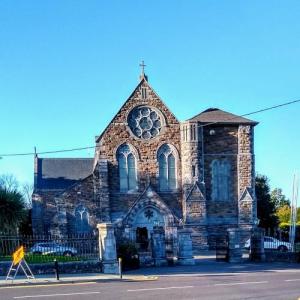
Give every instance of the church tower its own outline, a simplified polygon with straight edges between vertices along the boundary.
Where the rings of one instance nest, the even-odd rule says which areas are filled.
[[[182,176],[183,198],[183,213],[185,226],[191,228],[193,231],[193,245],[195,249],[205,249],[208,247],[207,242],[207,230],[206,232],[207,219],[205,191],[204,181],[203,138],[203,129],[199,126],[198,122],[194,122],[188,120],[188,121],[181,123],[181,146]]]

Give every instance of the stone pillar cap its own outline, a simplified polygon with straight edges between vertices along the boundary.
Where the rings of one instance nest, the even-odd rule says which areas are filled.
[[[97,224],[97,228],[99,229],[102,228],[113,227],[113,224],[111,223],[101,223]]]
[[[238,228],[229,228],[228,227],[227,232],[234,232],[239,231],[242,229]]]
[[[178,229],[177,232],[180,233],[192,233],[192,229],[188,228],[181,228],[183,229]]]

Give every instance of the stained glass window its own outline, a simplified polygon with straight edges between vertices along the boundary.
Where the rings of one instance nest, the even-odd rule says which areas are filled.
[[[162,128],[162,118],[159,113],[153,108],[145,106],[140,106],[135,108],[129,113],[128,120],[128,124],[133,134],[137,137],[146,140],[150,139],[158,135]]]
[[[163,191],[167,191],[176,189],[177,184],[176,183],[176,161],[173,149],[169,146],[169,145],[165,144],[159,149],[158,153],[159,171],[159,182],[160,190]]]
[[[117,158],[118,162],[119,174],[120,191],[124,192],[137,189],[137,183],[136,164],[136,160],[134,155],[129,145],[125,144],[119,147],[117,151]]]
[[[91,230],[91,228],[89,224],[89,214],[87,208],[82,205],[80,205],[76,207],[75,212],[75,227],[76,233],[89,233]]]
[[[214,159],[211,165],[212,186],[212,190],[211,197],[213,201],[228,201],[230,198],[230,163],[225,159]]]

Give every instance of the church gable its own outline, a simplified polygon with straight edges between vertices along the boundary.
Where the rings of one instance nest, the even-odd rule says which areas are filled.
[[[125,126],[129,129],[128,119],[130,113],[134,107],[141,107],[146,106],[158,111],[163,115],[163,125],[169,126],[173,124],[179,125],[179,122],[174,115],[160,98],[149,84],[147,80],[143,76],[143,78],[123,105],[107,127],[101,135],[96,142],[98,142],[102,139],[105,139],[106,136],[110,134],[112,129],[116,126]]]
[[[248,224],[253,222],[254,215],[253,212],[253,203],[254,201],[250,191],[248,188],[245,188],[239,200],[239,223],[242,224]]]
[[[206,200],[197,182],[196,181],[188,194],[186,198],[185,205],[185,220],[190,223],[201,223],[206,222]]]
[[[97,144],[98,147],[95,159],[104,158],[108,160],[109,183],[112,213],[119,213],[124,212],[127,208],[121,209],[119,203],[122,202],[121,198],[126,194],[126,202],[132,203],[134,196],[132,193],[142,192],[146,187],[148,181],[152,184],[156,190],[160,190],[158,186],[159,166],[157,156],[158,149],[164,144],[168,144],[176,150],[175,153],[180,153],[180,123],[150,86],[144,75],[139,84],[125,103],[99,138]],[[181,167],[179,157],[175,161],[177,187],[178,189],[181,178]]]

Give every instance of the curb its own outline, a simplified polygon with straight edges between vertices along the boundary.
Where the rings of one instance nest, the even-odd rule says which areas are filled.
[[[48,281],[47,280],[40,282],[35,282],[35,280],[29,281],[10,283],[8,283],[0,284],[0,289],[18,287],[29,287],[42,286],[61,285],[82,284],[94,284],[103,281],[153,281],[158,280],[159,276],[146,276],[142,275],[138,276],[131,276],[125,275],[122,279],[118,277],[114,278],[91,278],[75,280],[68,280]]]

